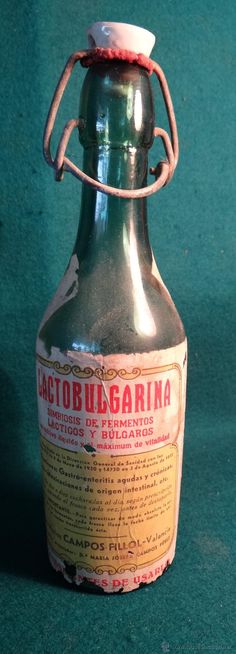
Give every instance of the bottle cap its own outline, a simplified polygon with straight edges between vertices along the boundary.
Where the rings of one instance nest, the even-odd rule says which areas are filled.
[[[147,30],[138,26],[124,23],[110,22],[96,22],[91,25],[87,32],[88,38],[88,43],[90,48],[98,47],[129,50],[137,53],[141,53],[148,57],[149,57],[155,43],[155,36]]]

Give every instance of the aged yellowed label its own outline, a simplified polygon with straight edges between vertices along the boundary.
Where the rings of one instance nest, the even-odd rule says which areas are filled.
[[[115,355],[105,357],[70,353],[65,356],[55,350],[49,359],[39,353],[37,367],[39,414],[46,517],[49,554],[52,565],[70,581],[80,584],[85,578],[109,592],[134,590],[142,582],[150,582],[157,578],[171,562],[174,556],[177,530],[182,460],[186,377],[186,342],[174,348],[145,354]]]

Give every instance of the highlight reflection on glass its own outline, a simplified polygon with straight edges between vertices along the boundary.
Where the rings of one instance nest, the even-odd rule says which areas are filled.
[[[108,196],[98,191],[96,194],[95,215],[96,231],[98,238],[105,231],[107,222],[108,215],[107,210],[107,206]],[[109,158],[104,156],[103,152],[101,151],[98,157],[98,173],[97,175],[98,181],[102,181],[107,180],[107,176],[109,163]]]
[[[142,99],[141,92],[138,88],[135,92],[134,109],[134,121],[136,130],[138,131],[140,130],[142,125],[143,116]]]
[[[131,219],[130,223],[129,234],[127,232],[126,226],[123,227],[123,241],[126,257],[129,262],[133,289],[134,309],[134,323],[136,331],[139,335],[152,337],[156,335],[156,326],[151,312],[149,307],[143,286],[138,256],[135,232],[133,221]]]

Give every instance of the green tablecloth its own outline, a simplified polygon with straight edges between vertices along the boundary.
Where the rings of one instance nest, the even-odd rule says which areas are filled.
[[[31,654],[114,653],[133,652],[231,652],[236,652],[235,613],[235,381],[235,284],[236,280],[235,231],[236,195],[235,139],[236,93],[235,88],[236,32],[236,5],[232,0],[191,3],[174,0],[134,4],[129,0],[119,8],[113,1],[94,4],[41,0],[34,2],[1,3],[2,78],[1,83],[1,229],[0,252],[1,282],[1,448],[0,467],[1,513],[0,596],[1,652]],[[161,273],[177,305],[185,325],[189,341],[188,402],[181,507],[176,560],[163,577],[153,584],[122,596],[101,596],[72,591],[59,584],[47,561],[42,502],[34,370],[35,335],[42,313],[66,266],[74,242],[79,212],[80,183],[67,176],[62,184],[54,184],[51,172],[43,163],[41,145],[43,126],[53,89],[68,55],[73,51],[86,46],[85,29],[94,21],[102,18],[136,23],[153,31],[158,37],[153,56],[165,68],[175,105],[181,145],[180,163],[172,184],[149,201],[149,220],[151,240]],[[77,115],[78,91],[85,72],[79,68],[66,95],[59,119],[58,136],[65,121]],[[156,89],[157,123],[166,126],[165,115]],[[73,158],[80,161],[75,136],[69,152]],[[155,145],[151,160],[157,161]]]

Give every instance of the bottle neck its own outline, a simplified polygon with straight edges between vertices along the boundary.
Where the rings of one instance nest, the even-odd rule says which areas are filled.
[[[147,228],[146,203],[145,199],[130,200],[104,194],[84,185],[82,191],[82,196],[79,229],[74,251],[77,255],[80,266],[94,265],[103,258],[104,262],[118,261],[122,264],[130,265],[131,253],[135,247],[138,258],[150,266],[152,259],[151,249],[149,243]],[[95,177],[107,185],[130,188],[146,186],[147,160],[147,150],[143,148],[114,148],[106,146],[90,147],[84,151],[84,169],[88,175]]]
[[[88,71],[82,88],[80,104],[80,141],[84,149],[83,169],[90,176],[110,186],[130,189],[146,186],[147,166],[147,153],[153,142],[153,127],[154,120],[152,95],[148,73],[143,68],[122,62],[94,64]],[[130,200],[107,195],[84,186],[82,192],[82,198],[79,229],[75,249],[80,265],[94,266],[103,256],[104,262],[112,258],[123,263],[127,262],[127,244],[131,238],[139,243],[139,250],[143,257],[150,261],[150,247],[148,241],[146,222],[146,203],[144,199]]]

